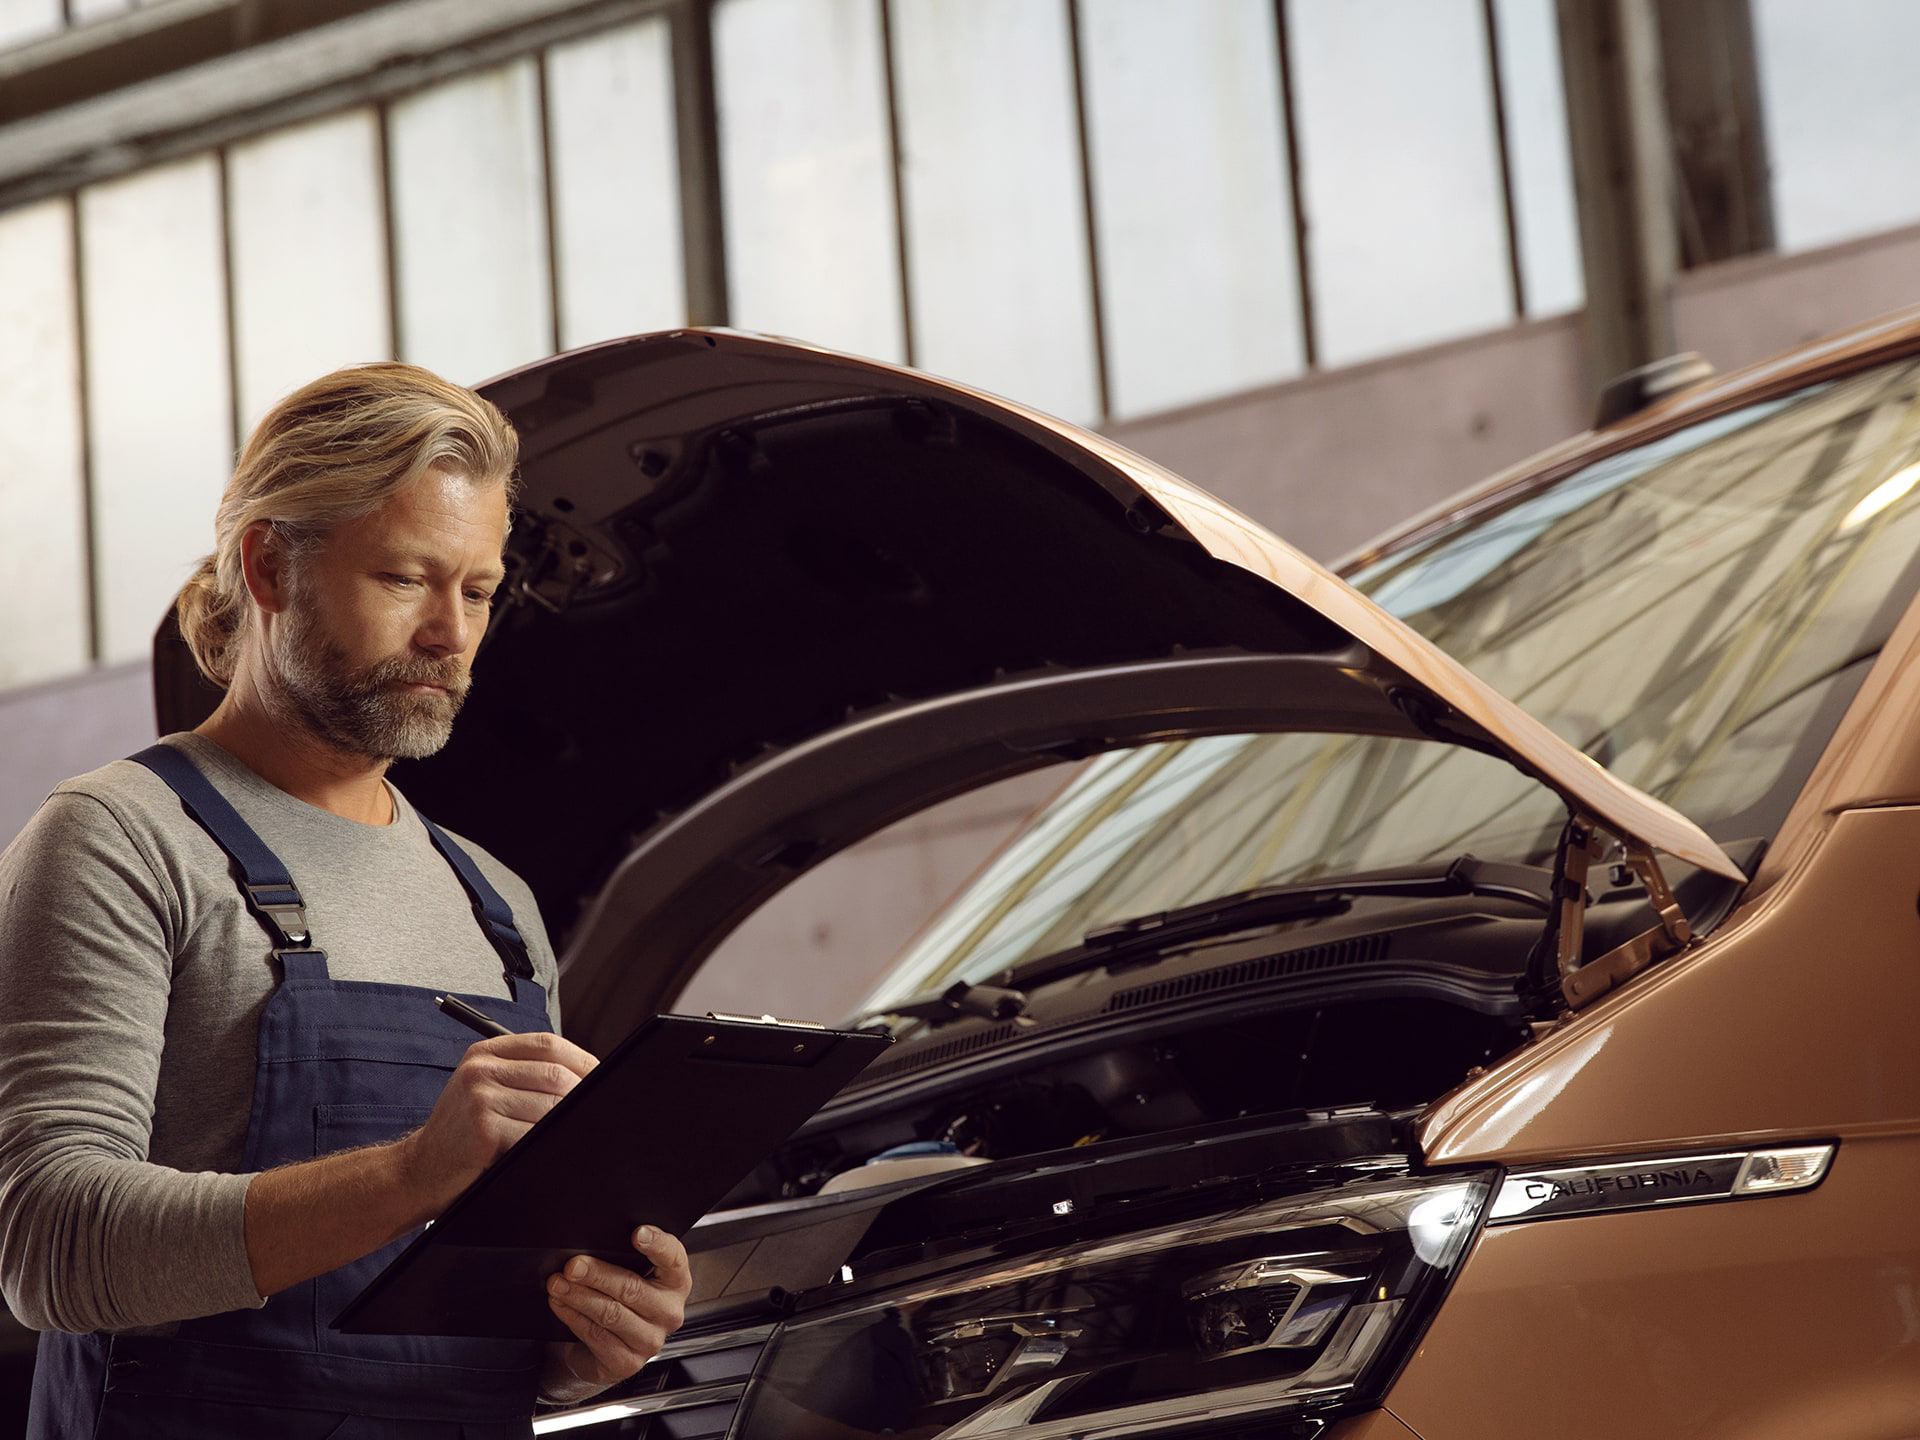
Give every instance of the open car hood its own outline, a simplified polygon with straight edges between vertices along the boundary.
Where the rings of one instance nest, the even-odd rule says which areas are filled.
[[[767,337],[698,329],[634,337],[558,355],[480,386],[520,430],[525,492],[509,543],[509,572],[453,739],[437,757],[396,767],[395,779],[427,814],[484,844],[531,883],[561,958],[567,1032],[598,1050],[671,1001],[720,937],[805,868],[907,814],[987,781],[1105,749],[1198,734],[1307,730],[1429,738],[1498,753],[1615,836],[1736,880],[1741,871],[1696,824],[1611,775],[1392,616],[1232,507],[1108,439],[1001,399],[911,371]],[[162,731],[195,724],[216,699],[163,626],[155,668]]]

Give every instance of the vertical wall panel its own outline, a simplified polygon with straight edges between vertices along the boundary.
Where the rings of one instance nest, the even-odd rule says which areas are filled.
[[[1272,0],[1081,0],[1081,33],[1111,404],[1117,414],[1136,416],[1298,374],[1304,360]]]
[[[0,570],[19,609],[0,630],[0,688],[82,670],[89,660],[80,397],[71,207],[64,197],[0,215]]]
[[[1915,165],[1915,139],[1920,136],[1920,87],[1914,83],[1914,55],[1920,51],[1920,6],[1900,0],[1754,0],[1753,9],[1764,129],[1770,165],[1778,246],[1786,251],[1814,247],[1920,220],[1920,166]]]
[[[718,115],[731,321],[739,327],[781,334],[888,360],[903,360],[905,349],[885,83],[877,0],[723,0],[713,13]]]
[[[1067,7],[1021,0],[891,0],[916,364],[1080,422],[1099,419],[1099,390]]]
[[[82,276],[85,292],[85,354],[93,483],[93,539],[102,659],[110,662],[145,656],[164,609],[199,558],[213,548],[213,513],[232,466],[231,409],[219,187],[216,160],[206,154],[84,189],[80,195]]]
[[[1554,0],[1494,0],[1520,260],[1529,316],[1551,315],[1581,308],[1584,303],[1584,285]]]
[[[1479,0],[1299,0],[1288,8],[1316,327],[1322,364],[1342,364],[1498,326],[1514,318],[1483,12]]]
[[[547,58],[561,343],[563,348],[685,323],[686,314],[672,72],[667,21],[654,18],[552,49]]]
[[[552,316],[536,62],[526,59],[440,84],[395,103],[389,114],[397,275],[398,344],[403,357],[469,386],[544,356],[552,350]]]
[[[286,129],[233,147],[227,157],[240,415],[244,435],[283,394],[338,366],[386,358],[391,354],[384,213],[379,170],[377,119],[370,110],[359,110]]]
[[[0,0],[0,49],[27,43],[58,31],[64,24],[61,0]]]

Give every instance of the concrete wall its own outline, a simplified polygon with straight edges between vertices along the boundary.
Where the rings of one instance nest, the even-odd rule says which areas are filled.
[[[1800,254],[1754,256],[1683,274],[1672,290],[1672,307],[1676,338],[1681,349],[1697,350],[1723,371],[1744,366],[1856,323],[1920,303],[1920,225]]]
[[[1063,764],[973,791],[894,825],[809,872],[759,910],[721,945],[675,1008],[690,1012],[772,1013],[785,1018],[832,1022],[848,1016],[889,962],[932,915],[980,869],[1026,816],[1056,793],[1077,767]]]
[[[1585,427],[1592,409],[1581,382],[1581,321],[1569,314],[1113,426],[1114,438],[1215,492],[1317,559],[1336,557],[1406,517]]]
[[[1586,426],[1592,403],[1581,382],[1580,318],[1566,315],[1118,425],[1114,438],[1212,489],[1318,558],[1336,557],[1389,525]],[[1018,821],[1062,783],[1064,768],[978,791],[891,828],[806,875],[731,936],[685,998],[686,1008],[767,1011],[803,1018],[835,1018],[856,1002],[874,976],[934,910],[983,864]],[[1810,253],[1745,259],[1684,276],[1672,294],[1680,342],[1728,369],[1920,299],[1920,226]],[[136,749],[153,734],[146,666],[128,665],[0,696],[0,838],[11,837],[57,780]]]
[[[154,738],[155,726],[148,664],[140,662],[102,667],[80,676],[0,693],[0,817],[0,845],[11,839],[58,781],[144,747]]]

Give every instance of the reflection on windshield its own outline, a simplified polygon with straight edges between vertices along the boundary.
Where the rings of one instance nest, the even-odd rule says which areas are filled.
[[[1913,587],[1909,572],[1920,542],[1920,366],[1905,362],[1722,417],[1584,468],[1542,492],[1398,550],[1349,580],[1617,775],[1670,803],[1723,840],[1770,835]],[[1255,886],[1454,856],[1543,860],[1565,815],[1559,798],[1496,758],[1435,742],[1286,733],[1157,744],[1094,759],[896,963],[864,1008],[869,1011],[1069,947],[1100,924]]]

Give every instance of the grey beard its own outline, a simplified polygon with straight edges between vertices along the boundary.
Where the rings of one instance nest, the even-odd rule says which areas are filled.
[[[454,662],[421,657],[392,657],[357,671],[351,668],[342,649],[321,634],[310,607],[297,601],[283,613],[281,642],[272,647],[270,670],[276,683],[270,686],[269,703],[287,719],[343,753],[379,760],[428,757],[442,748],[450,738],[452,723],[469,689],[469,679]],[[445,694],[414,692],[401,687],[410,680],[447,686]]]

